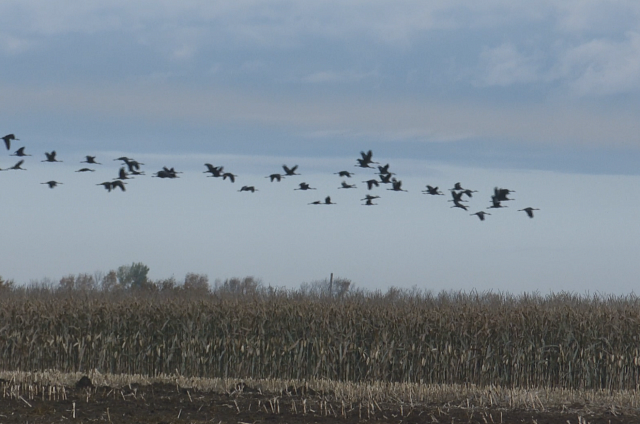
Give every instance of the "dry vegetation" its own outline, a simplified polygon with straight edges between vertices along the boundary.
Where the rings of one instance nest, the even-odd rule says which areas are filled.
[[[93,291],[71,290],[6,290],[0,302],[0,369],[37,371],[53,369],[63,372],[87,372],[92,369],[111,374],[139,374],[151,376],[174,373],[193,377],[322,380],[351,382],[417,383],[431,385],[471,384],[483,387],[637,390],[640,367],[640,300],[635,297],[589,297],[566,294],[517,296],[487,293],[428,293],[391,290],[384,294],[347,290],[337,297],[311,291],[283,291],[260,288],[252,279],[221,285],[215,290],[133,290]]]

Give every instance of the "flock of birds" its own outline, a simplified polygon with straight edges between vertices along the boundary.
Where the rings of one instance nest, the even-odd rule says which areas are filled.
[[[361,157],[356,159],[356,167],[363,169],[372,169],[376,171],[375,177],[362,181],[370,192],[382,185],[389,185],[388,191],[407,192],[402,187],[402,181],[394,177],[395,173],[389,171],[390,164],[382,165],[373,161],[373,152],[360,152]],[[96,184],[103,187],[109,192],[116,189],[125,190],[126,181],[145,174],[140,168],[145,164],[124,156],[112,160],[122,162],[118,175],[111,180]],[[458,208],[467,211],[469,206],[465,204],[478,191],[465,188],[458,182],[449,191],[451,195],[452,208]],[[491,204],[486,209],[496,209],[508,207],[502,203],[514,200],[508,197],[515,191],[509,189],[496,187],[491,198]],[[236,182],[237,175],[225,171],[223,166],[215,166],[206,162],[204,172],[209,177],[227,179],[232,183]],[[284,178],[302,175],[297,173],[298,165],[290,167],[282,165],[283,172],[271,174],[265,177],[272,182],[281,182]],[[152,175],[152,177],[173,179],[178,178],[181,173],[173,168],[164,167]],[[437,186],[426,185],[426,190],[422,190],[423,195],[444,196]],[[367,194],[361,201],[363,206],[375,206],[374,199],[380,199],[379,195]],[[8,134],[2,137],[7,150],[11,150],[11,142],[20,140],[13,134]],[[57,159],[56,151],[45,152],[45,159],[40,162],[63,162]],[[102,164],[96,160],[96,156],[87,155],[84,160],[79,162],[90,166]],[[324,200],[318,200],[308,204],[312,205],[336,205],[328,195]],[[26,159],[21,159],[14,165],[1,171],[20,170],[27,170],[22,167]],[[23,157],[32,156],[25,153],[25,147],[19,147],[11,156]],[[357,189],[356,184],[350,184],[344,179],[338,189]],[[315,190],[317,189],[302,181],[295,190]],[[540,210],[532,207],[517,210],[525,213],[531,218],[535,217],[533,211]],[[484,221],[486,216],[491,214],[483,210],[470,214]],[[244,185],[237,191],[254,193],[258,190],[253,186]],[[352,178],[355,174],[346,170],[334,173],[343,178]],[[53,180],[41,183],[52,189],[63,183]],[[74,172],[95,172],[94,168],[84,167]]]

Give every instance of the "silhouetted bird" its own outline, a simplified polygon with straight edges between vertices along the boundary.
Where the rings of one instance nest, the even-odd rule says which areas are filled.
[[[26,170],[23,168],[21,168],[21,166],[24,162],[24,160],[20,160],[12,167],[6,169],[3,171],[12,170]]]
[[[341,188],[340,186],[339,189],[347,189],[358,188],[354,185],[356,184],[347,184],[344,180],[341,184]]]
[[[461,185],[460,181],[459,183],[458,181],[456,184],[455,182],[454,188],[448,190],[454,190],[458,191],[458,190],[462,191],[460,190],[465,190]]]
[[[299,188],[295,188],[294,190],[314,190],[317,188],[314,188],[310,187],[308,183],[304,182],[303,182],[299,184]]]
[[[393,173],[389,172],[388,168],[391,165],[387,164],[383,166],[378,166],[379,174],[383,174],[386,175],[386,174],[390,175],[394,175]]]
[[[377,203],[373,203],[373,199],[367,199],[365,203],[363,205],[369,206],[376,205],[377,205]]]
[[[209,177],[221,177],[223,172],[223,166],[218,167],[213,165],[209,163],[204,163],[207,168],[207,170],[202,172],[205,173],[210,173]]]
[[[377,199],[378,198],[380,198],[380,196],[374,195],[376,196],[367,194],[365,197],[366,198],[361,199],[361,201]]]
[[[2,138],[6,146],[6,149],[9,150],[10,148],[11,140],[20,140],[16,138],[14,134],[8,134],[3,137]]]
[[[456,191],[451,191],[452,198],[453,199],[448,201],[453,201],[454,203],[458,202],[462,202],[465,200],[462,200],[462,195],[465,193],[461,191],[460,192]]]
[[[124,167],[121,167],[119,171],[119,176],[116,178],[115,179],[123,180],[128,179],[130,179]]]
[[[341,176],[339,177],[344,177],[351,178],[354,174],[348,171],[341,171],[339,172],[333,174],[335,174]]]
[[[529,217],[529,218],[533,218],[534,216],[533,211],[536,210],[540,210],[540,209],[529,207],[526,208],[518,210],[519,211],[525,211]]]
[[[394,174],[379,174],[380,182],[380,183],[385,184],[392,184],[392,175]]]
[[[238,191],[240,192],[245,191],[250,192],[254,193],[252,192],[259,191],[253,186],[244,186],[239,190]]]
[[[100,185],[104,186],[109,192],[113,189],[118,188],[122,189],[120,190],[122,191],[126,191],[125,187],[125,183],[121,180],[113,180],[115,181],[104,182],[96,185]]]
[[[480,220],[483,221],[485,220],[485,215],[492,215],[483,211],[480,211],[470,215],[472,216],[477,215]]]
[[[372,166],[368,166],[372,163],[362,159],[357,159],[358,163],[358,165],[354,165],[357,167],[366,168],[373,168]]]
[[[51,180],[53,181],[50,181],[42,183],[40,184],[47,184],[51,190],[52,189],[54,188],[58,185],[63,183],[55,181]]]
[[[315,205],[319,205],[323,204],[332,205],[337,203],[332,203],[331,200],[330,196],[327,196],[324,201],[325,202],[320,201],[316,201],[308,204]]]
[[[95,172],[95,170],[94,169],[86,168],[82,168],[76,171],[74,172]]]
[[[10,156],[19,156],[17,157],[32,156],[25,153],[24,154],[25,147],[22,147],[17,150]]]
[[[90,156],[88,155],[84,157],[86,158],[85,160],[80,162],[80,163],[95,164],[102,164],[95,161],[96,157],[97,156]]]
[[[285,175],[288,176],[301,175],[294,172],[297,170],[298,166],[299,165],[296,165],[291,168],[289,168],[285,165],[282,166],[285,172]]]
[[[454,204],[455,205],[450,208],[455,208],[453,207],[464,209],[466,211],[468,208],[468,206],[464,205],[459,201],[455,201],[455,199],[453,202]]]
[[[507,197],[511,192],[515,192],[512,190],[495,187],[494,190],[494,197],[495,197],[500,201],[507,201],[514,200]]]
[[[45,152],[46,157],[47,159],[45,160],[40,161],[42,162],[63,162],[56,159],[56,151],[51,151],[53,152]]]
[[[284,176],[280,174],[272,174],[264,178],[270,178],[270,181],[273,182],[274,182],[276,179],[279,183],[283,177],[284,179]]]
[[[506,206],[501,205],[501,202],[499,198],[494,195],[494,196],[491,197],[492,204],[489,208],[488,206],[489,209],[494,208],[505,208]]]
[[[369,179],[371,180],[363,181],[363,183],[366,183],[369,190],[371,190],[373,186],[379,187],[379,183],[378,180],[373,179]]]
[[[394,177],[391,182],[392,184],[392,188],[387,190],[408,192],[407,191],[407,190],[402,189],[402,181],[400,180],[396,180]]]
[[[227,172],[222,175],[224,181],[225,180],[226,180],[228,177],[233,184],[237,175],[233,174],[229,172]]]
[[[445,195],[437,189],[439,188],[437,187],[433,187],[429,185],[426,185],[427,189],[428,190],[423,190],[422,193],[432,195]]]

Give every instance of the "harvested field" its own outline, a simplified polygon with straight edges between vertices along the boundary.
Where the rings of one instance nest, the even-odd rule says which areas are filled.
[[[0,422],[7,423],[76,421],[81,422],[95,421],[129,423],[195,423],[200,422],[229,423],[284,422],[290,423],[371,422],[422,423],[427,422],[484,424],[489,423],[610,423],[636,423],[640,417],[635,406],[640,398],[637,392],[612,394],[601,391],[582,392],[561,390],[510,390],[492,388],[403,385],[359,385],[322,381],[300,382],[276,380],[254,380],[190,379],[178,376],[164,376],[150,379],[138,376],[92,374],[93,379],[86,380],[82,374],[40,373],[6,373],[2,375]],[[83,387],[82,382],[91,382],[91,386]]]

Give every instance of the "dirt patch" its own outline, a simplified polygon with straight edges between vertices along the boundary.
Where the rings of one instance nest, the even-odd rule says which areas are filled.
[[[0,423],[103,422],[126,423],[259,423],[264,422],[281,423],[354,423],[359,422],[408,423],[464,423],[477,424],[502,423],[573,424],[621,424],[640,422],[640,415],[635,411],[572,409],[538,411],[534,410],[513,410],[454,407],[450,405],[420,405],[364,403],[348,404],[333,400],[330,393],[325,394],[290,388],[279,394],[263,394],[260,390],[246,386],[233,387],[226,393],[202,392],[195,389],[184,389],[171,384],[132,385],[122,388],[92,387],[84,382],[75,386],[61,389],[35,391],[33,396],[27,395],[28,391],[21,390],[21,396],[6,389],[0,398]]]

